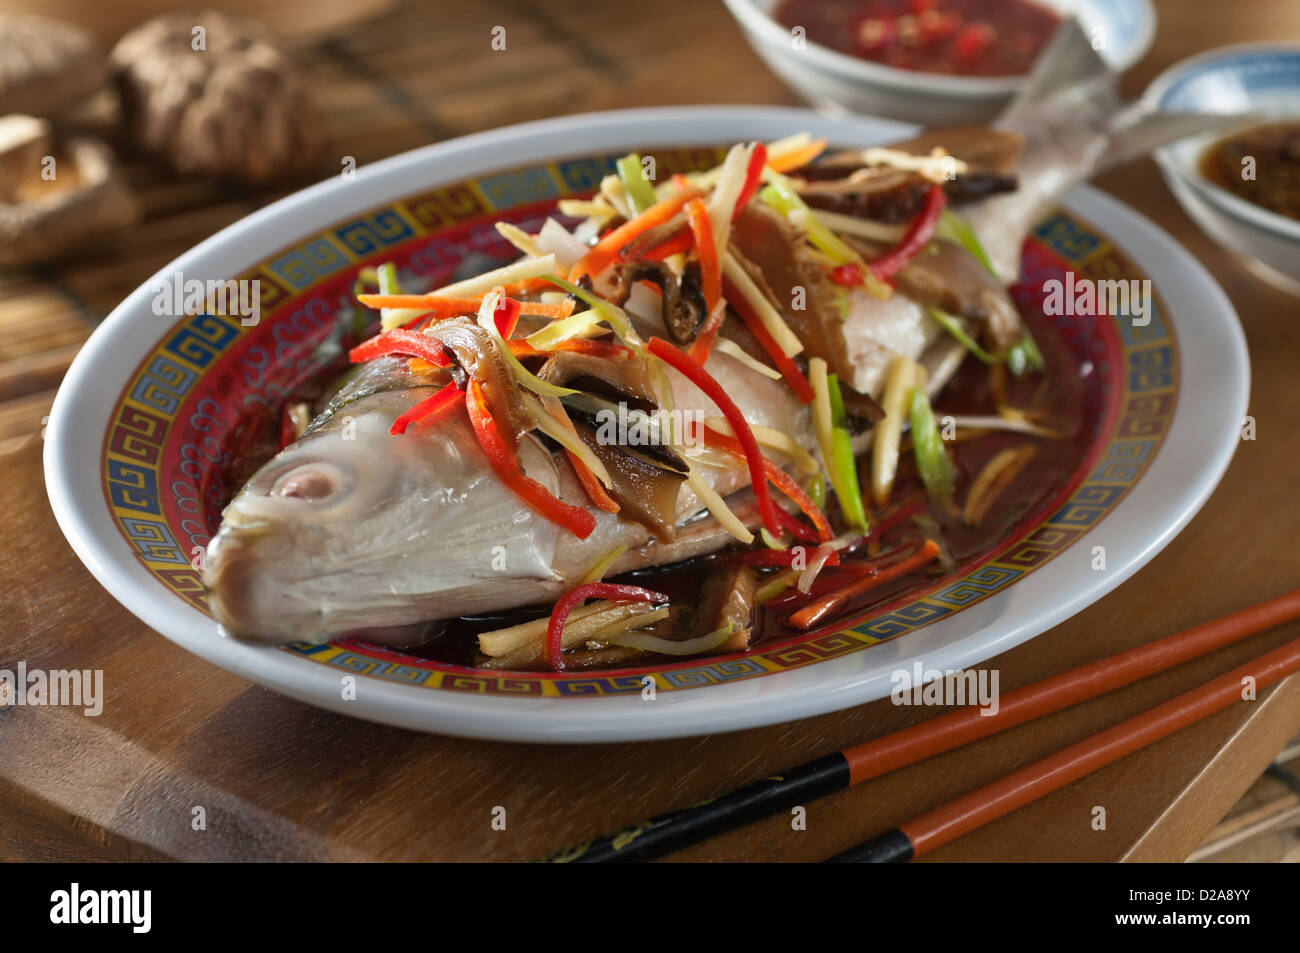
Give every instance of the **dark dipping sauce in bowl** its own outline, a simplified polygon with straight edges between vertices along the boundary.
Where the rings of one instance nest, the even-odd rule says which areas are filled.
[[[1205,178],[1236,196],[1264,209],[1300,221],[1300,121],[1287,121],[1253,128],[1222,139],[1206,149],[1201,158],[1200,169]]]
[[[808,40],[837,51],[893,67],[929,73],[991,77],[1025,75],[1062,20],[1058,13],[1031,0],[780,0],[773,13],[774,20],[790,29],[802,26]]]

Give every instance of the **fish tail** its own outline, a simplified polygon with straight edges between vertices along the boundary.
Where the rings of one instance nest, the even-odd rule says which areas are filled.
[[[1118,104],[1117,75],[1104,61],[1095,47],[1093,38],[1086,33],[1076,18],[1069,17],[1058,28],[1048,46],[1040,53],[1029,76],[996,122],[999,127],[1018,129],[1028,123],[1038,122],[1046,111],[1069,107],[1090,107],[1089,112],[1111,112]]]
[[[1018,131],[1035,124],[1041,127],[1044,117],[1095,126],[1098,135],[1088,175],[1142,156],[1163,145],[1188,136],[1215,131],[1227,132],[1258,121],[1258,117],[1229,114],[1162,112],[1145,99],[1124,105],[1118,90],[1118,75],[1099,54],[1100,35],[1090,36],[1073,16],[1064,21],[1038,59],[1024,85],[997,121],[998,126]]]

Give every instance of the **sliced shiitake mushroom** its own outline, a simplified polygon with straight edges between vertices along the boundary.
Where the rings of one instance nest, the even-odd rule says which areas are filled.
[[[625,303],[634,284],[639,281],[648,281],[659,287],[662,295],[662,318],[664,327],[670,338],[676,343],[685,345],[692,342],[708,315],[702,288],[699,261],[689,261],[679,278],[666,263],[658,261],[635,261],[620,264],[615,268],[616,281],[610,297],[617,305]]]

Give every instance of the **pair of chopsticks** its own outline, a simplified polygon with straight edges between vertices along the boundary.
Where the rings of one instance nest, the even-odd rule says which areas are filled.
[[[891,734],[830,754],[704,803],[661,815],[613,835],[555,854],[550,861],[607,862],[650,860],[798,804],[860,783],[1096,697],[1300,617],[1300,589],[1141,646],[1029,684],[1002,695],[997,714],[985,717],[977,706],[960,708]],[[904,861],[919,856],[1241,700],[1243,679],[1250,677],[1259,691],[1300,670],[1299,637],[1177,697],[922,814],[883,835],[831,859],[842,862]]]

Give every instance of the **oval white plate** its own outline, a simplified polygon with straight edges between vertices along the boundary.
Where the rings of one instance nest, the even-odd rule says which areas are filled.
[[[341,700],[340,671],[292,652],[249,645],[222,637],[211,619],[163,587],[141,562],[116,527],[101,484],[101,452],[110,415],[126,382],[168,329],[152,311],[152,279],[125,300],[94,333],[71,368],[56,398],[47,432],[45,471],[49,496],[60,526],[81,559],[111,594],[153,629],[221,668],[306,702],[343,713],[410,728],[479,738],[564,743],[646,739],[720,732],[791,720],[888,696],[892,673],[920,661],[927,670],[965,668],[1022,643],[1084,608],[1136,572],[1188,522],[1216,485],[1233,453],[1248,395],[1249,365],[1243,336],[1229,301],[1201,266],[1164,233],[1128,208],[1090,188],[1080,188],[1063,205],[1099,229],[1152,280],[1176,339],[1182,388],[1163,445],[1119,503],[1050,561],[986,598],[899,638],[813,664],[743,680],[659,693],[645,702],[639,692],[602,697],[515,698],[423,688],[376,679],[358,679],[356,700]],[[359,170],[354,180],[330,180],[288,197],[211,237],[158,272],[205,279],[231,277],[304,236],[393,200],[493,171],[560,156],[608,154],[634,147],[700,145],[779,137],[803,129],[840,143],[874,143],[907,135],[912,127],[886,121],[828,119],[804,110],[732,107],[637,110],[561,118],[475,135],[401,155]],[[1090,568],[1093,545],[1106,546],[1107,571]]]

